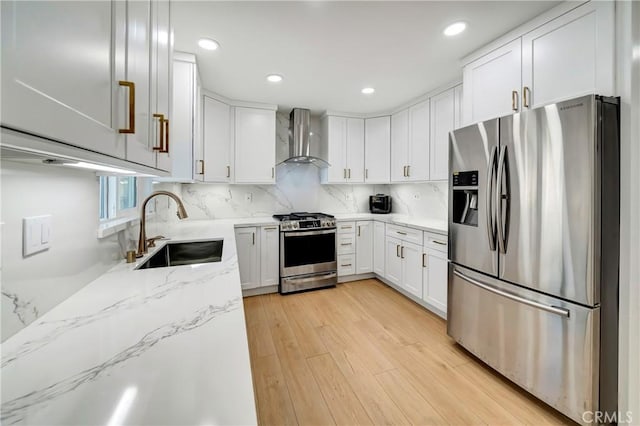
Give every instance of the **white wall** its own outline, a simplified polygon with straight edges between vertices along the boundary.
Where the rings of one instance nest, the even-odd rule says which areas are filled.
[[[99,185],[95,173],[56,166],[31,165],[3,160],[0,164],[1,169],[2,209],[2,244],[1,261],[2,285],[1,337],[3,341],[68,297],[106,271],[120,259],[121,253],[117,235],[101,240],[97,240]],[[51,246],[50,250],[22,258],[22,218],[45,214],[52,214],[52,227]]]
[[[640,107],[640,2],[618,1],[616,5],[617,55],[617,91],[621,98],[621,246],[620,271],[619,396],[619,410],[625,413],[631,411],[633,418],[632,424],[640,424],[640,254],[640,190],[638,186],[640,179]]]

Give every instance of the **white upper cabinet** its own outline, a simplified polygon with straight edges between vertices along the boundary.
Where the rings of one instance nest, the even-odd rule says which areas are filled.
[[[205,182],[231,182],[233,170],[231,166],[232,156],[232,140],[230,134],[230,130],[232,122],[231,107],[225,103],[212,98],[208,96],[204,96],[203,101],[203,158],[197,165],[197,173],[202,173]]]
[[[429,154],[430,124],[429,101],[427,100],[395,114],[391,117],[391,182],[425,181],[429,180]]]
[[[197,131],[200,121],[198,113],[198,76],[195,55],[179,52],[175,52],[173,61],[172,118],[170,123],[171,135],[172,179],[180,181],[202,180],[202,142],[197,140],[198,135]],[[201,160],[194,160],[194,156]]]
[[[461,84],[454,87],[454,107],[455,111],[454,122],[454,129],[458,129],[458,128],[462,127],[464,121],[463,118],[463,109],[462,105],[463,99],[463,85]]]
[[[171,43],[172,39],[170,21],[170,2],[165,0],[153,0],[151,6],[151,67],[150,71],[151,89],[151,109],[152,117],[156,115],[161,116],[161,126],[153,127],[160,132],[161,149],[156,151],[156,169],[167,171],[172,171],[172,158],[176,150],[171,144],[173,135],[170,131],[172,116],[172,55],[173,51]]]
[[[455,90],[453,88],[431,98],[431,119],[430,160],[430,180],[444,180],[448,179],[448,168],[449,134],[455,127]]]
[[[406,170],[408,155],[409,131],[409,114],[406,109],[392,115],[391,120],[391,182],[402,182],[406,181]]]
[[[430,102],[427,100],[409,108],[409,146],[408,150],[409,156],[407,160],[407,181],[425,181],[429,179],[429,170],[430,120]]]
[[[466,65],[463,69],[463,83],[464,89],[463,112],[464,123],[469,124],[510,114],[519,110],[522,67],[521,50],[521,39],[519,38],[509,43],[499,47],[488,54]]]
[[[522,39],[523,79],[523,106],[532,108],[590,93],[614,95],[614,2],[602,1],[592,1],[567,13],[524,35]]]
[[[365,131],[363,119],[334,116],[325,116],[322,120],[322,155],[329,162],[330,166],[322,171],[322,183],[360,183],[364,182]]]
[[[112,71],[112,65],[124,64],[123,57],[117,58],[116,51],[124,54],[111,39],[116,12],[111,2],[77,2],[55,1],[47,2],[1,1],[2,125],[11,128],[120,158],[125,157],[125,141],[118,133],[117,112],[117,98],[122,91],[126,97],[127,89],[120,89]]]
[[[235,107],[235,183],[269,184],[275,182],[276,132],[275,125],[276,121],[275,110],[243,107]]]
[[[365,172],[364,181],[367,183],[390,183],[390,163],[391,117],[389,116],[365,119]]]

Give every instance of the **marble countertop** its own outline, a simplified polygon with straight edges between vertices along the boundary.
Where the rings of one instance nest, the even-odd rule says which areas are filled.
[[[177,425],[240,424],[245,425],[257,423],[234,233],[234,221],[185,221],[169,227],[166,234],[176,240],[224,239],[222,262],[142,270],[133,270],[137,265],[122,262],[2,344],[2,393],[1,424],[83,424],[87,425],[108,424],[173,424]]]
[[[448,223],[445,221],[441,221],[427,218],[410,216],[398,214],[382,214],[360,213],[348,213],[344,214],[335,214],[336,220],[339,221],[362,220],[373,220],[405,226],[425,231],[446,235],[448,234]]]

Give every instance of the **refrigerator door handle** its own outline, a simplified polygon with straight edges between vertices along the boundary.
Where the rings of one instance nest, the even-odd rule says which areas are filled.
[[[570,310],[548,305],[527,299],[501,290],[472,278],[454,269],[453,274],[470,283],[487,291],[514,301],[523,304],[548,312],[569,318],[570,316]]]
[[[497,170],[496,191],[495,195],[496,213],[496,220],[497,230],[499,249],[501,253],[506,253],[506,242],[502,211],[502,202],[503,198],[502,191],[502,180],[505,167],[506,155],[506,145],[501,147],[498,163]],[[508,200],[508,195],[504,197]],[[507,183],[507,191],[509,186]]]
[[[496,238],[496,231],[495,220],[493,209],[493,201],[494,175],[496,167],[495,165],[497,146],[492,148],[492,149],[489,161],[489,166],[487,174],[486,197],[486,217],[487,235],[489,242],[489,247],[491,251],[496,251],[496,246],[495,240]]]

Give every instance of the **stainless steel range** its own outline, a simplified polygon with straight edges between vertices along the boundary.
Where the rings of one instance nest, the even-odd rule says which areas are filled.
[[[337,283],[336,232],[336,222],[333,216],[321,213],[309,213],[303,212],[272,216],[281,222],[280,227],[280,281],[279,292],[283,294],[319,288],[334,287]]]

